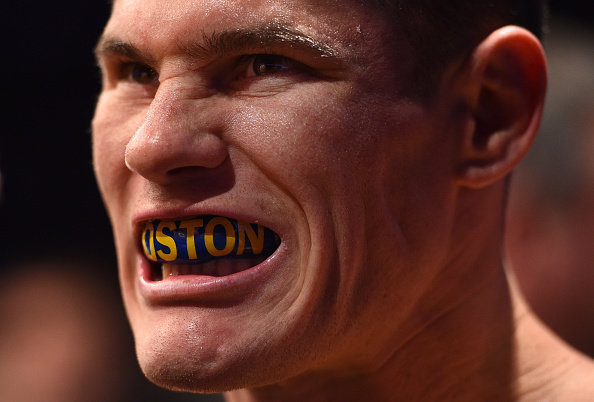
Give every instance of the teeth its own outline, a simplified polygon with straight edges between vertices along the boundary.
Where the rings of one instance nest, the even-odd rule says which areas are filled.
[[[194,274],[200,274],[200,265],[182,264],[163,264],[161,268],[162,272],[162,277],[164,278],[170,276],[176,276]]]
[[[251,267],[256,265],[261,262],[259,259],[255,258],[251,258],[249,259],[245,259],[239,260],[235,268],[239,271],[237,272],[242,271],[250,268]]]
[[[212,260],[200,265],[201,266],[201,270],[200,270],[203,275],[212,276],[216,276],[218,263],[216,260]]]
[[[218,277],[231,275],[238,272],[248,269],[262,262],[265,259],[261,257],[251,257],[253,258],[231,259],[223,259],[213,260],[200,264],[162,264],[161,269],[163,279],[171,276],[192,275],[198,275]]]
[[[217,263],[216,271],[217,275],[215,276],[225,276],[230,275],[234,273],[238,267],[238,264],[235,263],[228,259],[226,260],[216,261]],[[239,272],[239,270],[236,271]]]
[[[191,273],[192,273],[192,265],[188,265],[184,264],[185,265],[179,265],[179,274],[182,275],[187,275]]]

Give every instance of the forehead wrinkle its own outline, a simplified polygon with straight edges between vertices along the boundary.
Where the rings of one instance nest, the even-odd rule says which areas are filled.
[[[288,45],[292,48],[313,51],[319,54],[320,57],[329,57],[336,56],[337,51],[330,46],[314,39],[307,35],[275,23],[261,27],[249,29],[241,29],[219,32],[214,32],[210,34],[203,33],[202,38],[202,42],[188,42],[179,46],[179,51],[196,59],[213,59],[228,54],[255,49],[261,49],[281,44]]]

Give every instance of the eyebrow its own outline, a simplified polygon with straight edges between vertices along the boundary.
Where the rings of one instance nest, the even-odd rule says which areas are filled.
[[[131,43],[114,38],[108,38],[102,35],[94,51],[96,59],[99,60],[102,55],[107,54],[118,54],[133,60],[139,61],[149,65],[155,65],[155,59],[150,54],[143,52],[137,47]]]
[[[199,60],[212,60],[229,54],[260,49],[264,51],[268,48],[280,45],[288,46],[293,49],[315,52],[319,57],[335,57],[338,52],[332,47],[309,36],[277,23],[273,23],[265,26],[248,29],[239,29],[208,34],[203,33],[200,41],[188,41],[178,46],[178,52]],[[106,53],[116,53],[131,59],[140,61],[150,65],[156,65],[156,60],[148,53],[144,52],[133,44],[113,37],[102,36],[94,50],[97,58]]]

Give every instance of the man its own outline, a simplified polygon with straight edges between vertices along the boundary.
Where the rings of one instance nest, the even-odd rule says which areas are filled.
[[[535,319],[506,275],[500,258],[506,177],[523,156],[536,133],[544,99],[546,72],[543,52],[538,40],[526,29],[507,24],[524,22],[523,15],[538,15],[537,5],[478,5],[473,2],[361,2],[350,0],[233,1],[117,0],[96,52],[105,78],[93,124],[95,169],[115,234],[123,296],[134,334],[140,366],[151,380],[167,388],[200,392],[228,391],[229,401],[494,400],[588,400],[594,393],[593,363],[565,346]]]

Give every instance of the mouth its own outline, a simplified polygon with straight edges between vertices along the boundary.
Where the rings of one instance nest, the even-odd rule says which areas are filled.
[[[142,249],[150,264],[150,281],[161,281],[170,277],[193,275],[217,277],[229,276],[256,266],[267,260],[278,248],[281,242],[280,236],[273,231],[261,225],[219,216],[208,215],[182,220],[150,220],[144,222],[141,238]]]

